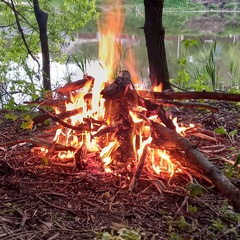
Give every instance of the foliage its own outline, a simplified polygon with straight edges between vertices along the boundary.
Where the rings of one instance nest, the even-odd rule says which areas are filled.
[[[112,228],[109,234],[109,232],[103,232],[101,235],[101,240],[139,240],[141,239],[141,235],[137,232],[134,230],[129,230],[125,228],[124,228],[117,230],[117,234]]]
[[[20,25],[20,29],[15,23],[15,17],[12,11],[13,5],[5,1],[0,2],[1,15],[0,26],[0,54],[5,57],[1,57],[0,74],[0,83],[4,83],[10,91],[10,97],[14,94],[24,94],[34,99],[42,94],[41,84],[39,83],[40,77],[40,60],[39,52],[41,52],[38,29],[31,1],[26,1],[16,0],[14,3],[14,8],[16,9]],[[59,52],[63,47],[65,41],[73,40],[77,31],[81,28],[91,19],[97,16],[95,5],[95,1],[72,0],[68,1],[61,0],[57,1],[40,0],[39,4],[41,8],[48,13],[48,28],[50,49],[51,53]],[[24,43],[23,39],[19,31],[23,31],[26,43]],[[25,47],[27,43],[29,50]]]
[[[218,5],[214,3],[210,3],[212,4],[209,4],[208,8],[213,10],[217,10],[218,9]]]
[[[232,61],[230,61],[229,68],[227,74],[231,81],[226,85],[224,86],[226,89],[221,88],[222,83],[220,77],[221,76],[217,60],[219,59],[219,51],[220,47],[218,47],[217,42],[213,41],[209,47],[206,46],[200,38],[200,42],[194,39],[185,39],[180,43],[183,49],[181,54],[178,60],[178,70],[176,79],[172,80],[173,84],[181,88],[193,90],[198,91],[215,91],[218,87],[222,90],[228,90],[235,93],[239,92],[238,85],[238,66]],[[197,57],[192,58],[193,52],[194,51],[194,53]],[[226,82],[226,78],[221,79]]]
[[[224,6],[224,9],[228,10],[232,10],[236,9],[236,3],[232,2],[228,2],[230,3],[226,3]]]
[[[203,7],[204,6],[200,3],[196,3],[190,0],[174,1],[176,0],[165,0],[164,3],[164,8],[187,8],[202,9]]]

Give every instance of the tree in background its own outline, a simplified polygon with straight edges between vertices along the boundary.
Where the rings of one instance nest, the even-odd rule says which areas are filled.
[[[43,84],[39,84],[45,90],[51,90],[49,59],[49,53],[59,53],[66,39],[73,40],[77,31],[81,28],[91,19],[97,16],[95,5],[95,1],[73,0],[63,1],[65,0],[40,0],[39,2],[35,0],[31,1],[11,0],[0,0],[0,7],[1,16],[0,23],[0,55],[2,55],[0,69],[0,83],[6,83],[8,88],[4,87],[0,88],[1,95],[8,96],[8,100],[13,99],[12,94],[21,93],[25,93],[33,98],[37,98],[36,91],[42,91],[38,87],[41,76],[43,77]],[[45,59],[45,61],[42,65],[43,71],[40,70],[39,55],[42,51],[44,54],[42,61]],[[37,63],[37,69],[33,67],[33,62]],[[48,42],[49,44],[49,52],[48,49]]]
[[[144,0],[145,14],[145,21],[144,30],[146,42],[149,64],[149,77],[152,84],[152,88],[157,86],[161,84],[162,86],[162,90],[171,89],[171,86],[169,80],[169,73],[167,65],[167,61],[166,56],[164,40],[165,35],[165,31],[163,27],[162,21],[162,17],[164,0]]]

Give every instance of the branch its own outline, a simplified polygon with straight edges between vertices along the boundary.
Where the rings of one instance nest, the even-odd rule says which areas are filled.
[[[18,17],[19,14],[15,7],[13,0],[11,0],[11,6],[8,2],[4,1],[3,2],[7,4],[12,10],[14,14],[18,30],[21,36],[23,42],[26,48],[28,53],[32,58],[33,60],[37,62],[39,70],[40,68],[40,64],[36,58],[32,53],[28,45],[22,28],[21,29],[21,25]]]
[[[239,102],[240,100],[240,94],[229,93],[219,92],[205,92],[207,91],[200,92],[194,91],[190,92],[158,92],[138,90],[138,94],[142,97],[147,97],[153,99],[170,99],[168,100],[177,99],[182,99],[180,100],[187,99],[203,99],[222,100]]]
[[[174,143],[185,152],[187,157],[183,160],[195,165],[198,169],[203,171],[204,173],[212,182],[218,188],[221,193],[231,201],[236,211],[240,212],[240,190],[235,186],[232,183],[219,169],[210,162],[208,160],[190,141],[184,138],[180,135],[174,131],[163,126],[157,123],[152,121],[152,125],[155,130],[157,134]]]

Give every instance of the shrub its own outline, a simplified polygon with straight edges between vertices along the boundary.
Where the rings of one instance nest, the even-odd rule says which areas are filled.
[[[211,10],[217,10],[218,9],[218,5],[213,3],[212,3],[207,7]]]
[[[228,2],[230,3],[225,4],[223,8],[226,10],[231,10],[235,9],[236,5],[236,4],[232,2]]]

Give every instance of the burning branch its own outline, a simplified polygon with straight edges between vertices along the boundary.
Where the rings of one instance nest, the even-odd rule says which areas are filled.
[[[221,193],[231,201],[236,211],[240,211],[240,190],[235,187],[228,178],[205,157],[190,141],[182,137],[177,133],[172,130],[165,127],[155,122],[152,122],[152,125],[158,135],[162,136],[167,139],[173,142],[185,152],[187,156],[186,161],[194,165],[204,172],[204,173],[220,191]],[[184,162],[181,163],[184,165]]]
[[[85,78],[74,82],[66,83],[63,87],[59,87],[56,91],[57,93],[61,95],[68,94],[73,91],[77,90],[83,87],[87,84],[88,84],[88,83],[92,85],[94,82],[94,78],[90,76],[87,75],[83,77]]]
[[[146,144],[143,150],[143,152],[139,161],[139,165],[138,163],[137,169],[131,181],[129,186],[129,190],[132,191],[135,186],[136,186],[138,181],[144,165],[148,154],[148,148],[150,145],[151,144]]]

